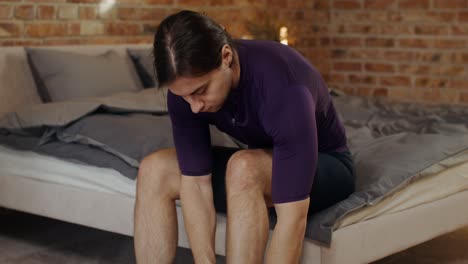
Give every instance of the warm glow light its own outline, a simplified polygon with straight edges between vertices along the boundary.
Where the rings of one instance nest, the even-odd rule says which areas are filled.
[[[99,5],[99,13],[101,14],[106,13],[114,6],[116,1],[114,0],[102,0],[100,4]]]
[[[288,45],[288,28],[283,26],[283,27],[280,28],[279,37],[280,35],[280,42],[285,45]]]

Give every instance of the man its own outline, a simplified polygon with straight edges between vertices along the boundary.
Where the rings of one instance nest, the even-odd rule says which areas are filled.
[[[324,81],[314,67],[292,48],[272,41],[232,40],[225,29],[204,15],[189,11],[182,11],[165,19],[156,32],[154,42],[155,67],[160,85],[168,88],[168,109],[172,121],[175,149],[161,150],[145,158],[140,167],[138,178],[137,200],[135,208],[135,246],[138,263],[170,263],[174,260],[178,236],[175,200],[180,199],[189,241],[196,263],[215,263],[214,239],[216,228],[216,212],[213,203],[213,190],[227,197],[227,230],[226,253],[227,263],[299,263],[308,215],[328,207],[350,195],[354,190],[354,169],[351,155],[347,147],[344,127],[338,118]],[[208,124],[214,124],[221,130],[248,145],[248,150],[230,151],[211,148]],[[273,207],[278,220],[264,260],[269,230],[268,209]],[[213,186],[213,182],[224,182],[225,191]],[[226,166],[225,173],[212,170],[221,164]]]

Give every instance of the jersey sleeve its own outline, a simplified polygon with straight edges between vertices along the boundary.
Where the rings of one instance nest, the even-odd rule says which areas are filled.
[[[318,154],[317,134],[315,114],[315,102],[308,88],[304,86],[292,86],[280,88],[271,89],[266,96],[261,119],[265,130],[273,140],[272,189],[272,198],[274,203],[283,203],[297,201],[305,199],[309,197],[316,169]]]
[[[172,125],[173,137],[180,169],[183,175],[192,176],[200,176],[210,174],[212,169],[212,161],[211,144],[209,128],[209,124],[192,112],[190,106],[183,98],[168,91],[168,95],[167,99],[168,105],[168,110]]]

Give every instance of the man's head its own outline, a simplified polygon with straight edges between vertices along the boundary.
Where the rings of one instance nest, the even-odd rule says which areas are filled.
[[[171,92],[184,98],[190,105],[194,113],[203,112],[215,112],[221,108],[231,88],[236,86],[238,69],[237,55],[231,38],[224,28],[206,16],[192,11],[182,11],[168,17],[162,21],[154,37],[154,63],[159,83],[161,87],[167,86]]]

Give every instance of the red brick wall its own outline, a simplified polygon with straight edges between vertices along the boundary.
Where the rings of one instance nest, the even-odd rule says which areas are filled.
[[[226,27],[234,37],[241,37],[246,34],[245,24],[247,20],[261,19],[267,15],[280,21],[289,28],[291,45],[308,58],[322,73],[330,86],[351,94],[389,97],[394,99],[427,102],[468,103],[468,0],[180,0],[116,0],[107,12],[103,12],[107,3],[113,0],[0,0],[0,46],[27,45],[103,44],[110,43],[151,43],[155,29],[164,17],[181,9],[189,9],[205,12]]]
[[[351,94],[381,96],[385,96],[399,100],[425,102],[468,103],[468,0],[315,0],[315,10],[317,19],[313,19],[314,36],[310,41],[313,46],[309,52],[309,57],[326,75],[329,85]]]
[[[129,43],[151,42],[156,28],[163,18],[182,9],[189,9],[207,13],[211,17],[225,26],[234,37],[240,37],[247,33],[245,29],[245,21],[262,18],[266,13],[285,22],[296,23],[296,12],[302,12],[307,4],[312,9],[312,2],[305,0],[114,0],[0,0],[0,46],[25,45],[55,45],[78,44]],[[106,11],[107,2],[116,2]]]

